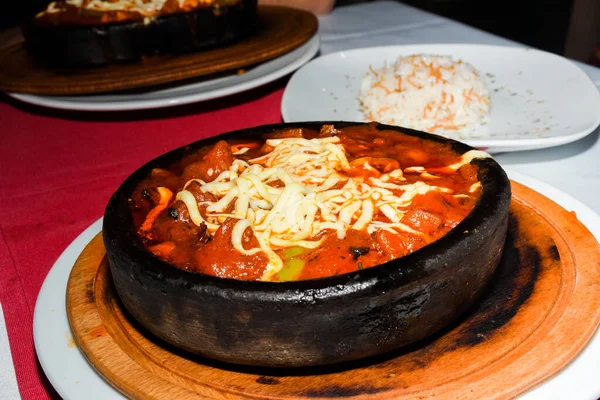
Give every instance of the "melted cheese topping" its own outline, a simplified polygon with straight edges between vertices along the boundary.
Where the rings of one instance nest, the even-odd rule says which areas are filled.
[[[198,179],[187,182],[183,190],[177,193],[176,198],[186,205],[192,221],[197,225],[206,224],[209,232],[212,236],[228,217],[239,219],[232,231],[232,245],[240,254],[250,255],[262,251],[268,258],[269,262],[261,280],[268,280],[282,268],[283,262],[274,250],[295,246],[315,248],[322,244],[318,234],[325,230],[335,230],[341,240],[350,230],[365,230],[372,233],[378,230],[385,230],[395,233],[402,231],[421,236],[426,235],[400,222],[415,196],[435,191],[451,194],[453,190],[419,181],[408,185],[400,168],[376,177],[349,177],[343,172],[351,168],[344,148],[337,137],[319,139],[288,138],[267,140],[267,145],[272,146],[273,150],[261,157],[249,161],[235,160],[230,168],[208,184]],[[214,195],[218,201],[197,203],[192,193],[186,189],[192,181],[200,182],[202,191]],[[463,154],[459,162],[444,168],[453,171],[468,163],[474,158],[490,157],[487,153],[475,150]],[[242,245],[242,237],[246,229],[251,229],[259,242],[259,248],[245,249]],[[429,173],[422,167],[412,167],[416,171],[423,172],[429,180],[435,179],[435,175]],[[206,206],[206,219],[201,215],[199,206]],[[371,168],[366,161],[362,168]],[[478,187],[474,185],[470,191],[475,191]]]
[[[65,0],[64,3],[78,8],[100,12],[119,11],[123,11],[136,12],[144,16],[153,16],[159,13],[163,8],[168,0]],[[214,3],[214,0],[176,0],[180,9],[194,8]],[[51,2],[48,6],[45,12],[50,13],[55,13],[63,10],[57,6],[57,2]]]
[[[66,3],[81,8],[98,11],[134,11],[142,14],[153,13],[161,10],[167,0],[116,0],[112,1],[98,0],[92,0],[88,1],[80,0],[66,0]]]

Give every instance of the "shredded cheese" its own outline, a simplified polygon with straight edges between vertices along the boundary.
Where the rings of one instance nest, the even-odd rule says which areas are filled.
[[[160,13],[168,0],[65,0],[64,4],[70,5],[78,8],[100,12],[121,11],[135,12],[140,14],[145,17],[150,17],[155,16]],[[215,2],[214,0],[177,0],[178,5],[180,10],[186,10],[209,5]],[[57,6],[60,2],[50,2],[45,11],[47,13],[55,13],[62,10]]]
[[[184,203],[194,224],[206,224],[208,233],[213,235],[224,221],[230,217],[238,219],[232,231],[232,246],[242,254],[250,255],[262,251],[268,258],[269,262],[261,280],[269,280],[282,268],[283,262],[274,250],[295,246],[315,248],[321,244],[323,239],[315,239],[320,232],[327,229],[336,230],[338,238],[344,238],[349,230],[367,230],[370,234],[381,229],[393,232],[403,231],[423,236],[424,234],[401,223],[407,208],[416,196],[433,191],[452,193],[451,189],[431,185],[419,181],[412,184],[406,184],[401,170],[393,170],[379,177],[349,177],[343,172],[351,168],[339,137],[312,139],[296,138],[267,140],[267,144],[273,147],[272,151],[247,163],[241,160],[235,160],[229,169],[223,172],[210,183],[195,179],[188,181],[183,190],[177,193],[176,198]],[[201,190],[216,197],[217,201],[200,203],[205,207],[206,219],[200,214],[199,205],[190,191],[186,189],[193,180],[201,185]],[[475,151],[464,154],[459,162],[446,168],[454,170],[478,157],[490,157],[487,153]],[[246,250],[242,244],[242,237],[247,228],[252,230],[260,247]],[[420,172],[425,171],[424,167],[415,167],[410,171]]]

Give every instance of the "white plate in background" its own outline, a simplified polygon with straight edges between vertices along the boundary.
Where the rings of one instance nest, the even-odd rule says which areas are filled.
[[[93,368],[74,344],[67,316],[65,300],[67,283],[70,272],[76,260],[85,247],[102,228],[102,219],[93,224],[71,243],[57,260],[45,279],[36,302],[33,327],[35,348],[42,368],[50,382],[64,400],[121,400],[126,398],[102,378]],[[600,380],[597,379],[598,365],[600,358],[600,332],[596,332],[590,341],[574,360],[561,371],[535,388],[519,396],[519,400],[541,400],[562,399],[595,400],[600,397]],[[588,208],[582,203],[552,186],[525,175],[508,170],[509,177],[550,198],[569,211],[574,211],[579,219],[600,242],[600,216]]]
[[[365,121],[357,98],[362,78],[369,68],[380,69],[386,61],[390,65],[400,56],[419,54],[448,55],[472,64],[485,79],[490,90],[492,105],[489,124],[480,128],[470,139],[460,139],[467,144],[493,152],[535,149],[565,144],[581,138],[594,131],[600,123],[600,92],[586,74],[572,62],[557,55],[529,48],[519,47],[461,44],[428,44],[388,46],[356,49],[329,54],[311,61],[295,72],[285,89],[281,107],[284,122],[337,120],[335,121]]]
[[[221,97],[237,93],[257,87],[273,81],[295,70],[307,62],[318,52],[320,45],[320,38],[316,35],[299,47],[286,54],[253,67],[243,74],[233,74],[213,79],[203,80],[195,83],[178,85],[163,89],[145,92],[70,96],[46,96],[17,93],[8,93],[8,95],[24,102],[47,107],[72,110],[87,111],[118,111],[148,109],[182,105]]]

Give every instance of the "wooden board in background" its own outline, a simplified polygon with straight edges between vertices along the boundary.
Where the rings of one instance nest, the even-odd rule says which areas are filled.
[[[12,45],[0,46],[0,91],[36,94],[41,95],[70,95],[104,93],[137,88],[144,88],[184,81],[226,72],[232,72],[270,60],[285,54],[307,42],[317,31],[318,21],[313,14],[301,10],[275,6],[261,6],[258,10],[260,28],[257,34],[229,45],[213,49],[178,55],[164,55],[150,56],[137,63],[116,64],[84,69],[54,70],[35,63],[24,47],[24,42],[11,36]],[[0,36],[0,42],[5,41]]]
[[[489,290],[478,304],[462,319],[430,340],[385,356],[338,366],[291,371],[229,366],[180,352],[154,338],[130,320],[119,301],[112,282],[100,233],[85,249],[74,266],[67,286],[67,311],[75,341],[92,366],[109,382],[126,395],[135,398],[220,399],[393,399],[403,398],[412,399],[493,399],[514,397],[550,378],[575,358],[595,332],[600,319],[600,246],[595,238],[577,219],[575,215],[533,190],[513,182],[513,197],[507,242],[499,269]]]

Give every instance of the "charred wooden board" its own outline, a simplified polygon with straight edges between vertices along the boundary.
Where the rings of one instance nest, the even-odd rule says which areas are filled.
[[[79,257],[71,273],[67,289],[67,310],[75,341],[87,359],[102,376],[122,392],[133,398],[175,397],[179,399],[255,399],[276,398],[299,399],[420,399],[434,397],[438,399],[499,399],[512,398],[539,384],[561,370],[578,354],[595,332],[600,318],[600,291],[594,289],[600,281],[600,246],[592,234],[578,221],[576,216],[533,190],[513,182],[509,229],[502,260],[494,277],[480,301],[455,323],[433,337],[403,350],[356,362],[321,368],[294,369],[263,369],[218,363],[174,349],[139,326],[126,311],[115,290],[107,260],[101,234],[94,238]]]

